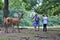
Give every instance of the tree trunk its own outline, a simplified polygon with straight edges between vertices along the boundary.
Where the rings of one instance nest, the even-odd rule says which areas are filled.
[[[4,0],[4,16],[5,18],[8,17],[8,0]]]
[[[8,0],[4,0],[4,18],[7,18],[8,16]],[[5,24],[5,32],[8,33],[8,24]]]

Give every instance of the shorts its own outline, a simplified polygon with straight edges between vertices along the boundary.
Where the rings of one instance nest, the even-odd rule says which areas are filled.
[[[39,28],[40,24],[39,22],[33,22],[33,25],[34,27],[38,26]]]

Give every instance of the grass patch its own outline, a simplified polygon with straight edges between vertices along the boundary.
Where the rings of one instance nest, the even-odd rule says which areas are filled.
[[[0,37],[0,40],[9,40],[6,38]]]

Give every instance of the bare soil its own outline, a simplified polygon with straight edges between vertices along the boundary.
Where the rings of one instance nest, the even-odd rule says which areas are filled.
[[[9,28],[9,33],[5,33],[4,30],[4,28],[0,28],[1,29],[0,33],[0,37],[4,37],[8,39],[9,40],[60,40],[60,28],[48,28],[48,31],[47,32],[43,32],[41,28],[40,29],[39,31],[33,31],[35,30],[30,28],[28,29],[21,29],[19,34],[17,31],[17,30],[16,28],[14,33],[12,33],[12,28]]]

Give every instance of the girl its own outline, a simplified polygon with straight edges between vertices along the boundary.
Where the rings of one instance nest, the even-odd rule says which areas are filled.
[[[46,33],[47,29],[48,19],[47,15],[43,15],[43,31],[45,31]]]

